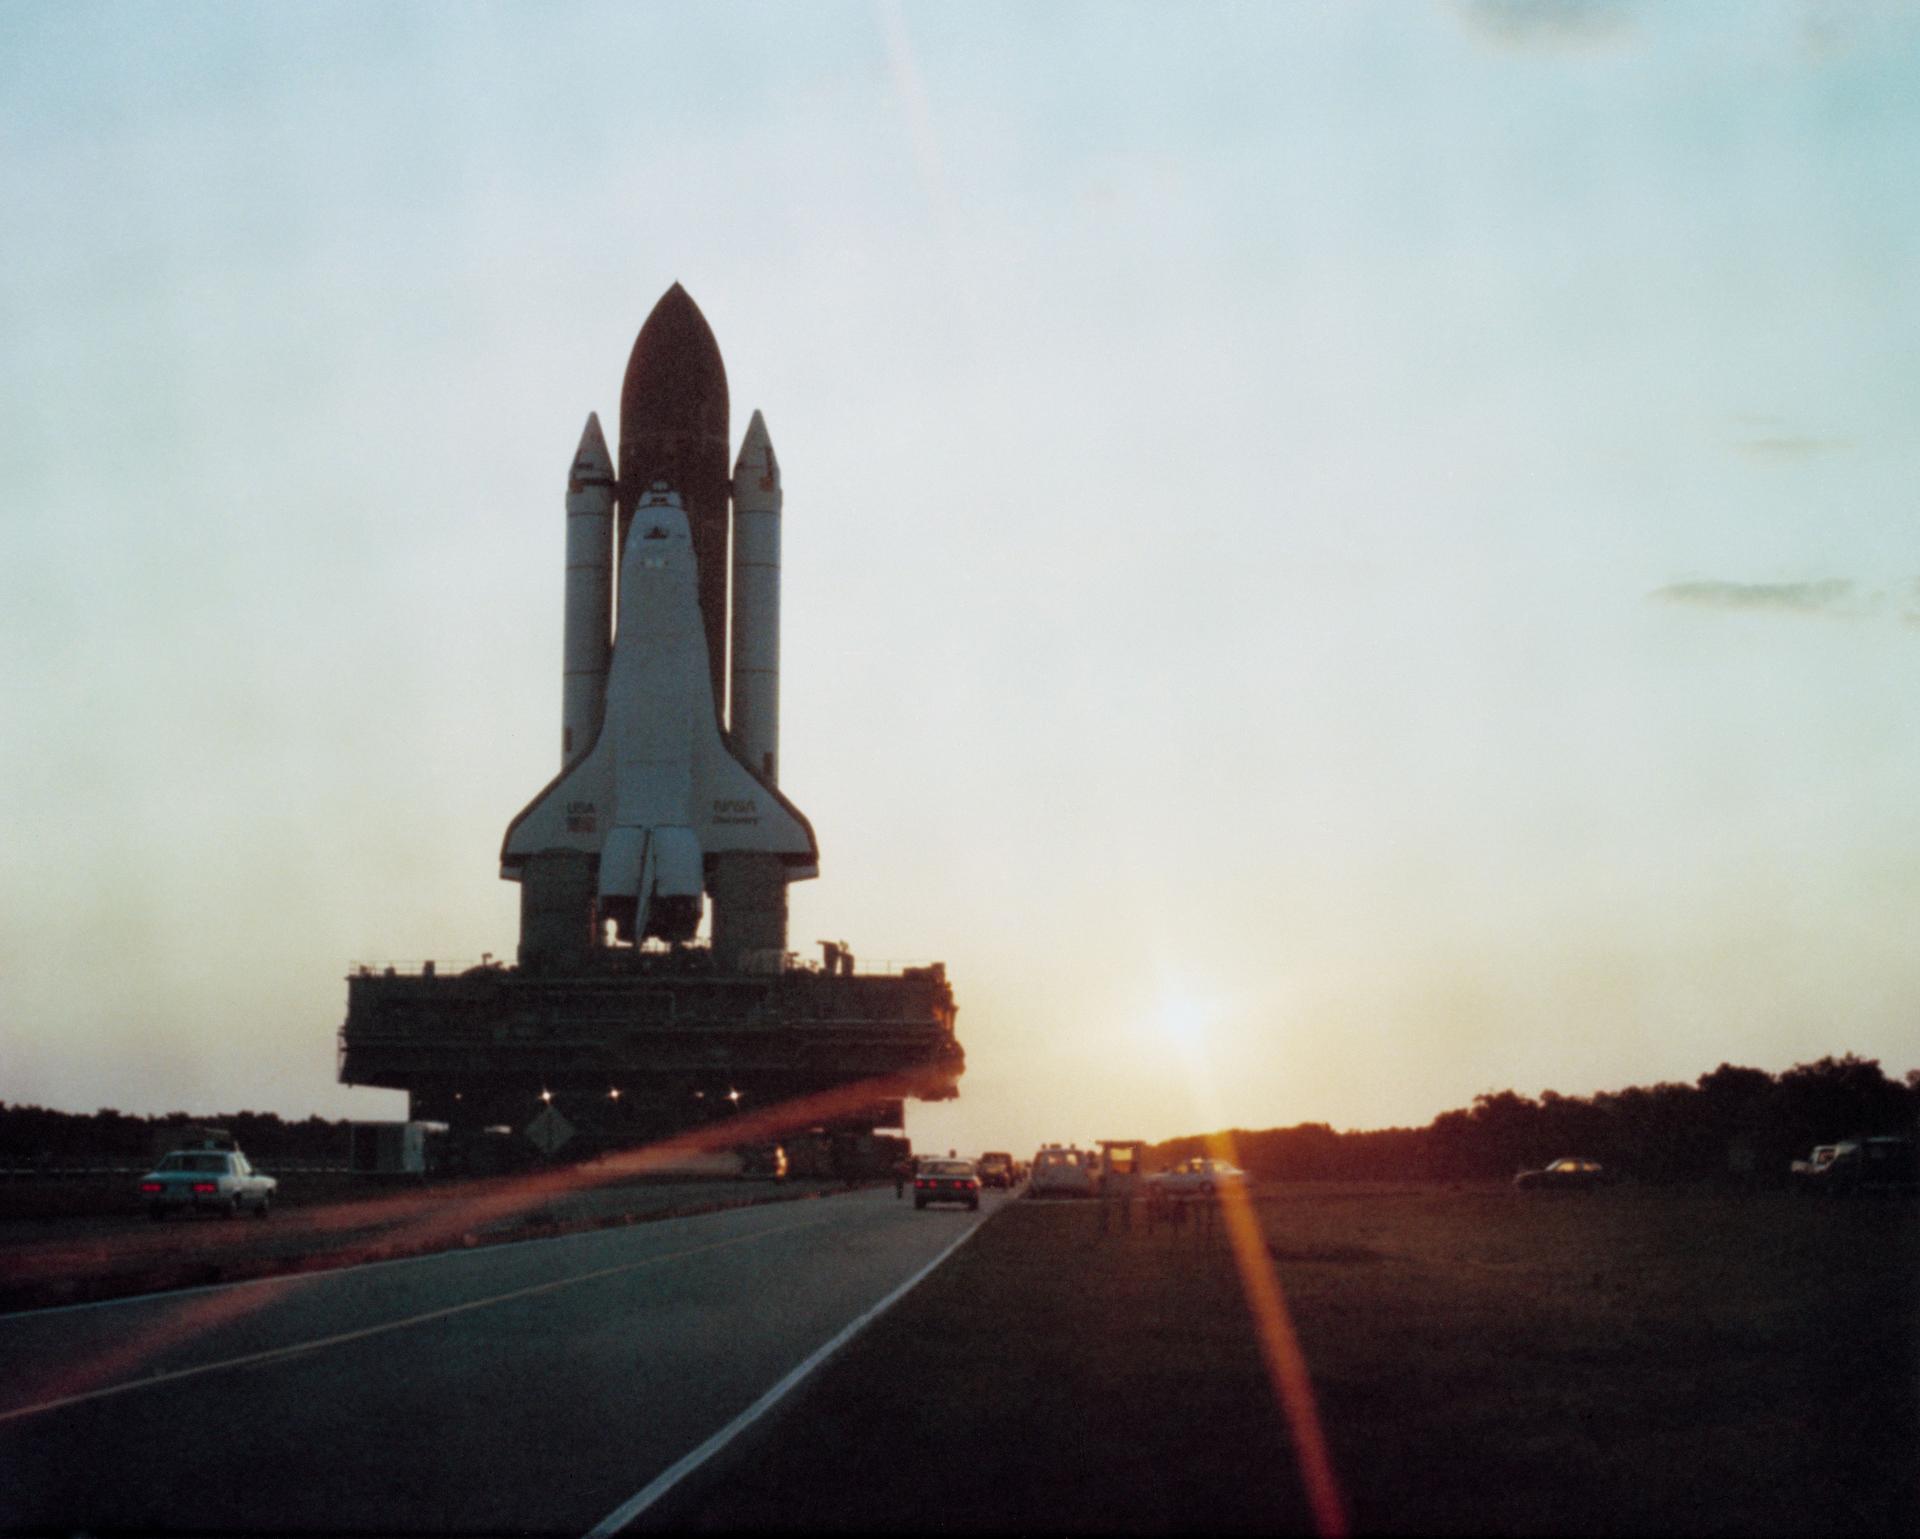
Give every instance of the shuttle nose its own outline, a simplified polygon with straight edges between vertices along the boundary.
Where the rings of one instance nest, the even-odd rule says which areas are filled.
[[[629,537],[652,541],[667,539],[687,541],[690,537],[688,520],[680,497],[665,481],[655,481],[636,504]]]

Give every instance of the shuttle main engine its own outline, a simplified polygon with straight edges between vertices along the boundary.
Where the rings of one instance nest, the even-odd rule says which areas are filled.
[[[596,1146],[669,1135],[733,1113],[805,1101],[804,1125],[851,1137],[901,1123],[904,1098],[951,1098],[963,1067],[951,988],[941,964],[861,975],[842,946],[829,946],[823,967],[800,966],[788,948],[786,884],[818,875],[819,851],[810,823],[778,787],[781,476],[769,432],[756,411],[730,473],[726,374],[706,319],[677,283],[658,303],[636,339],[623,387],[618,475],[596,417],[589,416],[568,476],[560,772],[507,827],[500,873],[521,886],[519,965],[412,974],[363,967],[350,977],[341,1080],[407,1090],[413,1116],[465,1126],[563,1127]],[[697,943],[711,901],[707,944]]]

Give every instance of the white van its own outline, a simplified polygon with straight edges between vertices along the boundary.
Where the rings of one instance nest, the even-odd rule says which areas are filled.
[[[1036,1197],[1061,1196],[1090,1198],[1095,1195],[1094,1168],[1097,1158],[1094,1152],[1048,1144],[1034,1155],[1029,1182],[1029,1195]]]

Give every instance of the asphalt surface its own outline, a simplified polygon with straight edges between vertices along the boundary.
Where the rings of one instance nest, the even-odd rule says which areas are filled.
[[[989,1194],[980,1215],[944,1208],[918,1212],[885,1188],[803,1202],[784,1203],[192,1292],[0,1317],[0,1526],[9,1531],[131,1530],[203,1533],[586,1533],[748,1408],[771,1387],[928,1264],[1005,1199]]]

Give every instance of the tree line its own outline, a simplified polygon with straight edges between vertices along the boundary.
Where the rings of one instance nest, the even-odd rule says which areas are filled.
[[[1877,1061],[1848,1054],[1797,1065],[1779,1074],[1723,1063],[1691,1084],[1663,1083],[1579,1097],[1544,1091],[1537,1099],[1508,1091],[1482,1093],[1467,1107],[1443,1112],[1425,1127],[1340,1132],[1323,1123],[1227,1133],[1235,1162],[1265,1179],[1484,1179],[1504,1177],[1564,1156],[1587,1156],[1632,1179],[1654,1182],[1740,1179],[1784,1182],[1791,1162],[1815,1146],[1853,1136],[1914,1133],[1920,1122],[1920,1069],[1889,1079]],[[1155,1145],[1149,1165],[1159,1167],[1191,1156],[1218,1152],[1218,1135],[1192,1135]]]
[[[1324,1123],[1229,1133],[1236,1162],[1266,1179],[1494,1179],[1568,1155],[1591,1157],[1634,1179],[1657,1182],[1736,1178],[1784,1181],[1789,1164],[1816,1145],[1858,1135],[1914,1133],[1920,1122],[1920,1069],[1892,1080],[1877,1061],[1848,1054],[1794,1066],[1780,1074],[1723,1063],[1691,1084],[1663,1083],[1579,1097],[1545,1091],[1536,1099],[1508,1091],[1482,1093],[1467,1107],[1443,1112],[1425,1127],[1341,1132]],[[138,1116],[106,1108],[89,1115],[0,1102],[0,1167],[141,1162],[198,1127],[221,1128],[256,1160],[345,1161],[350,1123],[316,1116],[290,1121],[270,1112]],[[1152,1167],[1214,1151],[1214,1135],[1192,1135],[1153,1146]]]
[[[184,1140],[194,1128],[216,1129],[233,1135],[240,1148],[257,1160],[345,1161],[349,1150],[349,1122],[312,1117],[290,1121],[270,1112],[243,1111],[201,1116],[178,1111],[156,1116],[138,1116],[105,1107],[91,1114],[65,1112],[37,1106],[0,1103],[0,1168],[28,1168],[95,1163],[139,1163]]]

